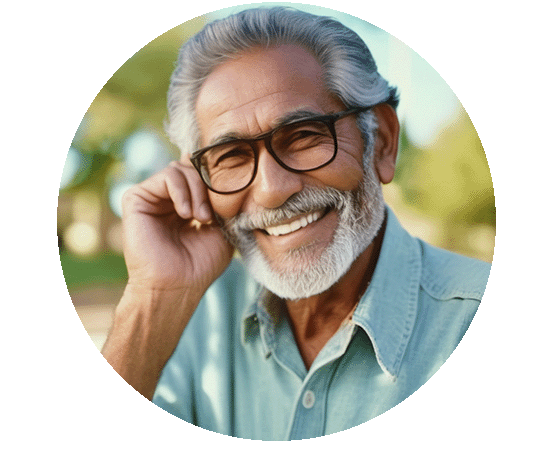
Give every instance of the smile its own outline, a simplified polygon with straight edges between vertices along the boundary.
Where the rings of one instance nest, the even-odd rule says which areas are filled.
[[[316,222],[322,215],[322,211],[317,211],[296,219],[290,223],[272,226],[265,228],[264,230],[268,235],[275,236],[280,236],[288,234],[305,227],[311,223]]]

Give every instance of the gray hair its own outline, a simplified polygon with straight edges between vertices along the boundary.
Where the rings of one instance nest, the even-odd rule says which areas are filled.
[[[396,108],[398,101],[396,90],[378,73],[376,64],[367,46],[357,34],[332,18],[314,15],[290,8],[277,7],[250,9],[210,23],[183,45],[179,53],[177,66],[172,75],[168,95],[168,119],[166,131],[171,140],[184,153],[190,154],[198,148],[200,138],[195,113],[195,106],[200,89],[207,76],[220,64],[254,47],[272,47],[284,44],[296,44],[311,52],[319,62],[324,71],[324,82],[327,89],[338,97],[347,107],[366,106],[384,102]],[[366,131],[366,122],[374,126],[374,115],[369,119],[362,117],[358,122],[363,135]],[[361,116],[371,116],[371,112]]]

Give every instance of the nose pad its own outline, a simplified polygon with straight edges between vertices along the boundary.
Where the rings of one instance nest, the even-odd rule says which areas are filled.
[[[257,174],[252,185],[254,202],[261,207],[272,209],[281,206],[289,197],[303,189],[303,183],[301,174],[291,172],[282,167],[267,150],[264,146],[258,152]]]

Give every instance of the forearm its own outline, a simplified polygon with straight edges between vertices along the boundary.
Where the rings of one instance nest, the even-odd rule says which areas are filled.
[[[163,368],[175,349],[181,336],[197,305],[201,296],[182,293],[178,291],[161,291],[138,288],[128,285],[116,310],[112,328],[102,351],[103,355],[112,366],[124,379],[131,386],[148,399],[152,399],[157,384]]]

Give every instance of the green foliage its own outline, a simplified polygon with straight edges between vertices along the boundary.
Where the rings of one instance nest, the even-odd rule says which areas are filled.
[[[445,217],[449,223],[464,225],[484,224],[495,227],[495,206],[493,186],[487,160],[480,140],[469,117],[464,110],[461,110],[457,119],[440,132],[435,142],[425,148],[417,148],[408,138],[404,129],[402,135],[400,157],[397,174],[395,180],[401,186],[407,203],[412,207],[430,217]]]
[[[468,115],[462,108],[458,113],[456,119],[446,126],[429,146],[420,148],[410,141],[404,127],[401,134],[399,159],[394,182],[399,185],[405,207],[414,211],[417,217],[424,218],[436,227],[436,235],[428,239],[435,245],[470,256],[490,261],[493,254],[493,244],[495,225],[495,197],[489,168],[481,142]]]
[[[104,253],[91,258],[84,258],[78,257],[67,251],[61,250],[60,255],[61,264],[68,289],[81,288],[89,285],[109,283],[117,283],[123,280],[127,280],[127,271],[123,257],[120,255],[109,253]]]

